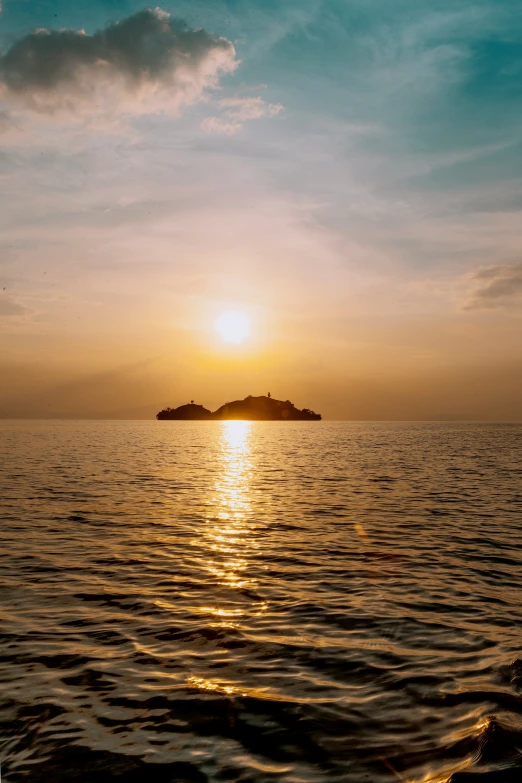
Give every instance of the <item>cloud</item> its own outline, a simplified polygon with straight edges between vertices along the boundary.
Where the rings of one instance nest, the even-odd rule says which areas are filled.
[[[5,295],[0,298],[0,317],[9,316],[14,316],[23,315],[28,312],[27,308],[12,300],[5,297]]]
[[[522,262],[513,263],[482,268],[475,273],[472,279],[477,285],[464,309],[470,310],[498,308],[512,303],[522,298]]]
[[[16,41],[0,59],[0,98],[9,109],[26,110],[43,115],[64,116],[120,114],[135,115],[162,111],[175,113],[181,106],[197,102],[208,88],[215,87],[221,74],[234,71],[238,62],[233,44],[225,38],[213,36],[202,29],[190,30],[181,20],[173,20],[165,11],[146,9],[90,35],[81,30],[37,30]]]
[[[202,124],[202,129],[210,133],[221,133],[232,135],[241,129],[245,121],[277,116],[284,108],[281,104],[272,104],[259,97],[242,97],[236,96],[222,99],[218,102],[218,106],[221,110],[221,116],[212,116],[205,119]]]
[[[12,125],[12,121],[10,116],[8,112],[4,110],[0,110],[0,133],[11,129]]]

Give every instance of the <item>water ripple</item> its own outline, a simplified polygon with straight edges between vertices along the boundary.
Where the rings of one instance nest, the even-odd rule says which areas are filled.
[[[522,516],[521,469],[522,425],[482,425],[202,422],[6,422],[1,425],[1,503],[0,755],[6,783],[29,781],[204,783],[208,781],[387,783],[519,783],[522,778]]]

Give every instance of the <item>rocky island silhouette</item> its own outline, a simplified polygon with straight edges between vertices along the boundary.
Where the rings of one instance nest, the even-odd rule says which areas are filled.
[[[243,400],[228,402],[213,412],[198,404],[191,402],[173,409],[167,408],[159,412],[155,417],[159,420],[248,420],[271,421],[316,421],[321,420],[322,416],[307,408],[300,410],[293,405],[289,400],[284,401],[273,399],[269,393],[268,396],[254,397],[250,395]]]

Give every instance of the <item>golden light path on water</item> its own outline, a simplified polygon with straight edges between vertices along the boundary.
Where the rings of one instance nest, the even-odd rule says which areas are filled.
[[[220,471],[214,487],[212,501],[216,522],[210,533],[210,550],[220,556],[209,563],[209,570],[218,580],[220,584],[237,588],[251,586],[252,582],[248,578],[247,570],[248,562],[246,555],[247,550],[252,544],[249,534],[251,529],[249,515],[251,508],[251,483],[253,471],[253,458],[250,440],[252,423],[248,421],[225,421],[222,426]]]
[[[220,436],[220,458],[217,478],[211,492],[210,503],[211,510],[204,535],[209,553],[207,569],[220,587],[230,590],[254,590],[258,581],[248,571],[252,551],[260,548],[254,537],[255,522],[252,513],[252,482],[254,471],[254,462],[252,444],[252,421],[222,421]],[[246,612],[258,617],[269,605],[261,601],[245,605],[244,601],[230,601],[230,593],[223,605],[202,606],[198,611],[210,617],[209,627],[241,629]],[[267,696],[265,689],[253,689],[224,680],[207,679],[202,677],[189,677],[186,682],[192,687],[226,694]]]

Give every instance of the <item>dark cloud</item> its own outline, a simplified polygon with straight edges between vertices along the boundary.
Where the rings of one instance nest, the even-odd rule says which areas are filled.
[[[522,262],[517,263],[494,266],[484,268],[475,273],[473,280],[476,286],[466,307],[467,310],[476,309],[495,308],[509,304],[522,297]]]
[[[177,110],[180,105],[197,101],[205,89],[215,84],[220,73],[233,71],[237,64],[234,46],[230,41],[212,35],[201,29],[192,31],[181,21],[171,19],[164,11],[146,9],[92,35],[76,30],[38,30],[16,41],[0,59],[0,98],[10,105],[46,114],[83,111],[106,111],[111,107],[133,113]]]

